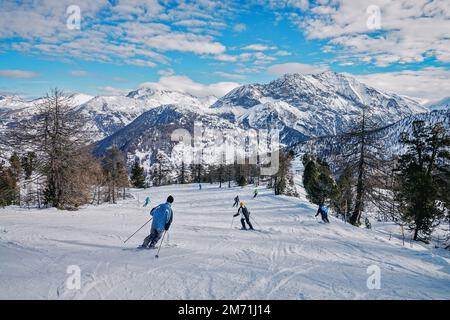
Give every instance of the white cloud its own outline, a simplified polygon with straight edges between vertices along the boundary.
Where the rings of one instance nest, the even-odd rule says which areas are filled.
[[[131,91],[130,89],[120,88],[118,88],[110,86],[100,86],[96,88],[98,90],[104,94],[111,95],[122,95],[126,94]]]
[[[430,67],[424,69],[415,71],[411,70],[363,75],[352,75],[357,79],[362,82],[372,86],[378,89],[418,98],[423,99],[425,103],[432,101],[437,101],[450,95],[449,89],[450,87],[450,69]]]
[[[224,78],[236,80],[241,80],[246,78],[245,76],[241,74],[229,73],[220,71],[216,71],[215,73],[214,71],[214,75]]]
[[[322,72],[328,69],[326,66],[297,63],[292,62],[292,63],[275,64],[267,68],[267,72],[278,76],[280,75],[292,73],[309,74],[313,74]]]
[[[21,70],[0,70],[0,77],[11,78],[25,79],[37,77],[39,75],[36,73],[31,71]]]
[[[306,16],[291,15],[291,20],[311,39],[328,39],[329,43],[323,50],[334,51],[342,55],[343,60],[351,59],[363,63],[374,63],[379,66],[386,66],[396,63],[410,63],[421,62],[427,57],[433,57],[443,62],[450,62],[450,3],[446,0],[427,1],[423,0],[414,1],[406,0],[391,1],[381,0],[372,0],[368,3],[360,0],[336,0],[332,1],[323,1],[311,8]],[[370,29],[368,23],[374,14],[367,11],[369,5],[376,6],[380,9],[380,30]]]
[[[220,55],[215,55],[214,58],[216,60],[226,62],[236,62],[238,60],[238,56],[234,55],[224,54],[218,54]]]
[[[174,76],[164,76],[160,78],[158,82],[147,82],[140,85],[142,87],[147,87],[160,90],[169,90],[183,92],[191,94],[195,96],[202,97],[213,95],[217,97],[221,97],[233,89],[239,86],[239,83],[231,82],[221,82],[209,84],[204,84],[196,82],[186,76],[172,75]]]
[[[191,52],[199,54],[221,54],[226,50],[225,46],[218,42],[214,42],[210,36],[205,36],[192,34],[180,33],[167,33],[169,34],[160,35],[146,39],[145,43],[151,47],[163,51],[172,51]]]
[[[70,71],[70,73],[72,76],[79,77],[86,77],[90,75],[91,74],[87,71],[83,70],[74,70]]]
[[[256,2],[269,7],[269,8],[276,9],[294,8],[295,9],[305,10],[308,9],[309,5],[309,0],[258,0],[260,1],[256,1]]]
[[[237,24],[233,27],[233,29],[236,33],[237,32],[243,32],[247,30],[247,26],[245,24],[241,23]]]
[[[284,50],[280,50],[274,53],[276,54],[273,55],[278,56],[289,56],[293,54],[289,52]]]
[[[223,22],[229,10],[226,5],[205,0],[189,4],[182,1],[169,4],[153,0],[143,1],[133,0],[112,2],[105,0],[77,0],[76,4],[81,8],[81,30],[69,30],[66,25],[66,8],[74,2],[70,0],[53,1],[49,0],[32,0],[25,2],[1,2],[2,19],[0,19],[0,39],[15,39],[0,43],[0,49],[31,53],[63,60],[75,58],[90,61],[121,64],[123,63],[154,68],[158,63],[165,64],[171,60],[162,53],[171,51],[188,52],[200,55],[207,54],[217,55],[226,52],[226,47],[215,39],[215,34],[206,35],[208,29],[221,28],[226,26]],[[189,32],[175,31],[171,28],[177,24],[181,26],[205,26],[205,28],[193,29]]]
[[[242,48],[243,50],[258,51],[262,51],[273,50],[277,48],[273,46],[269,46],[262,44],[250,44],[252,45],[248,45]]]
[[[175,72],[172,68],[168,68],[170,69],[160,70],[156,73],[161,76],[170,76],[175,74]]]

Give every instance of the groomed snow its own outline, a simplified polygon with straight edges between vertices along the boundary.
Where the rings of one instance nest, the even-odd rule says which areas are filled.
[[[169,186],[132,192],[136,199],[121,201],[116,205],[89,206],[76,212],[59,211],[55,209],[40,210],[11,207],[0,210],[0,299],[241,299],[450,299],[450,270],[448,253],[444,251],[432,251],[417,244],[405,247],[396,239],[389,241],[386,234],[374,230],[358,229],[333,218],[330,225],[319,223],[314,217],[316,208],[304,200],[272,195],[272,191],[262,188],[257,198],[252,200],[253,187],[219,189],[217,185],[204,184],[200,192],[197,185]],[[174,223],[157,259],[154,250],[138,251],[134,249],[149,232],[147,226],[126,244],[122,242],[148,219],[148,211],[141,207],[145,196],[150,194],[153,205],[163,201],[170,194],[174,195]],[[246,202],[261,231],[242,231],[237,229],[239,221],[234,219],[234,229],[230,227],[235,208],[231,207],[236,193]],[[66,287],[67,269],[71,265],[78,265],[81,271],[81,290],[71,290]],[[381,290],[367,289],[367,267],[377,265],[381,270]]]

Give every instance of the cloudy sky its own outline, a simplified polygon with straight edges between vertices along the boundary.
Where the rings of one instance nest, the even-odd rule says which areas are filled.
[[[312,73],[329,70],[351,74],[364,82],[379,88],[419,98],[428,101],[437,100],[450,95],[450,0],[316,0],[250,0],[246,1],[178,0],[30,0],[23,1],[1,0],[0,5],[0,93],[14,93],[30,97],[40,96],[55,86],[67,91],[94,94],[119,94],[143,85],[159,88],[180,90],[199,95],[222,95],[240,84],[256,82],[267,82],[287,72]]]

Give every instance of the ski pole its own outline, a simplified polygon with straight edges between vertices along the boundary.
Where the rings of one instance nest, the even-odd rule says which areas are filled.
[[[252,218],[253,220],[257,225],[261,230],[262,228],[256,220],[251,216],[250,215],[251,220]]]
[[[234,227],[233,226],[234,218],[235,218],[233,214],[231,225],[230,228]]]
[[[168,231],[164,231],[161,241],[160,246],[159,246],[157,254],[156,253],[155,258],[159,258],[159,253],[161,249],[165,235],[167,232]]]
[[[152,220],[153,216],[152,218],[149,219],[151,220],[149,220],[143,225],[135,232],[123,242],[125,243],[139,231]]]

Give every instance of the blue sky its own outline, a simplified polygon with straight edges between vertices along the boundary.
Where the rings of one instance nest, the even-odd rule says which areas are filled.
[[[69,92],[81,92],[94,95],[103,94],[119,94],[143,85],[159,88],[184,91],[198,95],[221,95],[241,84],[256,82],[267,82],[287,72],[313,73],[329,70],[348,73],[369,84],[384,89],[430,101],[449,96],[450,80],[450,7],[447,1],[418,0],[413,2],[407,0],[387,1],[326,0],[316,1],[299,0],[199,1],[172,0],[168,1],[104,0],[53,1],[49,0],[9,1],[0,1],[0,93],[13,93],[28,97],[41,96],[51,88],[58,87]]]

